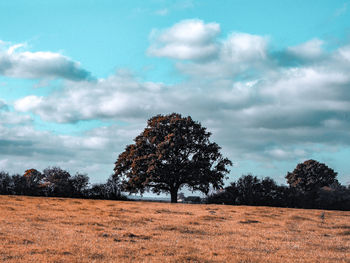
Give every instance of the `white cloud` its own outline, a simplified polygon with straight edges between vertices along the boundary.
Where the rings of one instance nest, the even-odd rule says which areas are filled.
[[[11,111],[9,106],[5,101],[0,99],[0,125],[13,125],[20,124],[31,123],[32,122],[32,118],[28,115],[24,114],[19,114],[15,112]]]
[[[325,43],[322,40],[318,39],[313,39],[311,40],[298,46],[290,47],[286,50],[294,55],[304,58],[309,59],[311,59],[318,58],[322,56],[324,52],[321,46]]]
[[[31,148],[18,141],[22,148],[28,147],[39,154],[56,145],[64,145],[66,156],[80,153],[76,163],[70,163],[73,168],[94,158],[101,164],[110,162],[111,166],[125,145],[130,142],[146,124],[146,120],[154,115],[175,112],[190,116],[199,121],[213,133],[213,140],[217,142],[233,161],[256,160],[263,162],[277,160],[298,160],[309,157],[321,145],[325,148],[338,146],[350,146],[350,95],[349,91],[350,83],[350,57],[349,46],[344,46],[332,51],[322,50],[322,40],[313,40],[297,46],[286,48],[278,52],[269,48],[268,37],[235,32],[224,39],[217,39],[220,28],[216,23],[206,24],[199,20],[185,20],[168,29],[155,33],[156,46],[152,45],[150,49],[156,47],[155,52],[164,52],[162,56],[176,58],[176,67],[188,77],[184,82],[169,86],[163,83],[144,82],[124,71],[104,79],[77,82],[66,81],[63,88],[45,96],[28,96],[17,100],[14,104],[15,109],[24,113],[30,112],[39,116],[46,121],[68,123],[99,119],[117,121],[123,120],[127,123],[125,127],[114,126],[99,128],[80,136],[62,136],[56,137],[40,133],[33,135],[34,131],[22,127],[20,131],[12,132],[17,139],[26,134],[31,137],[30,142],[35,145]],[[215,44],[215,56],[201,51]],[[39,137],[54,143],[45,146],[39,142]],[[183,46],[189,50],[176,50]],[[111,151],[116,156],[110,157]],[[64,154],[51,152],[60,156]],[[177,59],[187,59],[183,62]]]
[[[76,171],[88,173],[93,182],[104,182],[109,175],[113,172],[113,165],[119,153],[124,149],[125,145],[131,143],[133,137],[140,133],[141,129],[140,125],[130,125],[126,126],[114,125],[107,127],[99,127],[75,136],[71,135],[61,135],[35,128],[34,124],[29,117],[27,118],[21,114],[14,112],[6,112],[0,111],[0,170],[5,170],[11,173],[23,173],[26,169],[33,168],[41,170],[49,166],[59,166],[70,171],[73,175]]]
[[[161,31],[157,30],[153,30],[151,36],[152,43],[147,52],[151,55],[161,57],[167,57],[184,60],[191,59],[206,59],[216,55],[218,50],[217,47],[216,38],[220,31],[220,26],[216,23],[211,23],[205,24],[200,20],[184,20],[167,29]]]
[[[19,111],[24,112],[29,111],[39,106],[43,102],[43,98],[42,97],[38,97],[34,95],[31,95],[20,99],[16,101],[14,105],[17,111]]]
[[[23,112],[30,111],[41,116],[45,121],[68,122],[73,122],[81,120],[86,120],[98,118],[105,119],[123,119],[127,120],[144,118],[152,114],[166,111],[172,106],[163,98],[169,95],[176,98],[178,95],[168,87],[161,83],[139,83],[131,76],[122,72],[105,79],[101,79],[95,82],[71,82],[67,83],[65,89],[61,90],[49,97],[28,96],[18,100],[14,104],[16,110]]]
[[[90,79],[91,77],[90,73],[81,67],[80,63],[74,61],[69,58],[58,53],[50,52],[42,52],[18,51],[18,49],[27,46],[24,44],[16,44],[11,46],[5,51],[0,51],[0,75],[19,78],[47,78],[51,79],[56,78],[62,78],[77,81],[77,80]]]
[[[350,62],[350,45],[348,46],[347,46],[339,48],[338,53],[340,57],[341,58],[347,61],[348,62]]]
[[[21,48],[21,47],[25,47],[27,45],[23,43],[18,43],[20,44],[16,44],[14,45],[9,47],[7,51],[8,54],[11,55],[13,54],[15,50]]]
[[[243,33],[232,33],[222,44],[222,51],[221,55],[222,59],[230,61],[234,63],[239,63],[241,62],[246,63],[252,61],[261,60],[265,60],[267,57],[267,39],[264,37]]]
[[[347,131],[350,123],[345,116],[350,113],[348,89],[350,78],[345,71],[327,70],[325,65],[294,68],[277,68],[275,72],[253,80],[235,80],[223,78],[203,82],[200,78],[195,78],[187,82],[171,86],[159,83],[139,82],[133,77],[122,72],[108,78],[94,82],[68,83],[64,89],[43,99],[38,97],[27,97],[16,102],[14,107],[18,110],[28,110],[41,116],[44,120],[60,122],[73,122],[92,119],[122,120],[132,123],[144,124],[147,119],[155,114],[177,112],[188,115],[200,121],[212,131],[217,142],[230,152],[233,160],[244,158],[257,159],[261,160],[265,158],[286,159],[300,158],[310,153],[315,144],[337,144],[350,145],[350,136]],[[102,148],[108,143],[93,136],[86,141],[79,141],[80,146]],[[283,148],[271,147],[282,144]],[[130,140],[135,137],[130,135]]]
[[[210,60],[197,62],[198,61],[193,61],[185,63],[178,62],[176,66],[182,73],[190,76],[213,79],[230,77],[233,78],[239,75],[246,77],[253,73],[254,74],[253,78],[256,78],[258,74],[264,73],[274,67],[274,62],[268,58],[268,38],[263,36],[254,35],[245,33],[240,33],[236,32],[231,34],[225,39],[220,41],[218,40],[214,40],[217,55]]]

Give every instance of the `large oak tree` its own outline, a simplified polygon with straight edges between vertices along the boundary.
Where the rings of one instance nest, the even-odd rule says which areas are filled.
[[[127,146],[124,152],[120,154],[115,164],[114,175],[122,180],[124,190],[130,192],[138,192],[142,193],[151,190],[155,193],[159,193],[163,192],[171,194],[171,202],[177,202],[177,196],[178,190],[185,186],[194,191],[198,190],[206,194],[209,192],[210,186],[217,190],[223,186],[223,180],[228,171],[227,166],[232,164],[230,160],[223,157],[217,144],[209,140],[211,133],[206,131],[206,127],[202,127],[200,123],[193,121],[191,117],[183,117],[179,114],[174,113],[169,115],[158,115],[148,120],[147,126],[141,134],[134,139],[135,143]]]

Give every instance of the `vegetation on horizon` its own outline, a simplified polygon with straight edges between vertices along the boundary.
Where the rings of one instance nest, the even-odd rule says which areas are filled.
[[[232,164],[230,160],[222,156],[219,146],[209,140],[211,135],[199,122],[193,121],[191,117],[183,117],[179,114],[174,113],[169,115],[157,115],[148,120],[147,126],[141,134],[134,139],[135,143],[127,146],[124,152],[120,154],[115,164],[114,174],[110,176],[106,183],[90,185],[88,175],[79,173],[73,176],[66,171],[58,167],[49,167],[40,172],[35,169],[26,170],[24,175],[15,174],[11,176],[7,172],[0,171],[0,194],[9,194],[43,196],[92,198],[97,199],[127,199],[122,193],[143,193],[150,190],[156,193],[170,193],[172,203],[177,202],[179,190],[185,186],[193,191],[201,191],[207,195],[205,202],[235,205],[252,205],[290,207],[350,210],[350,185],[347,187],[340,184],[337,179],[337,173],[326,165],[313,160],[308,160],[297,165],[293,172],[288,172],[286,176],[289,187],[277,184],[273,179],[268,177],[260,179],[252,175],[244,175],[223,189],[225,175],[230,171],[226,167]]]
[[[0,170],[0,194],[7,195],[15,194],[16,195],[42,196],[61,197],[89,198],[94,199],[111,199],[115,200],[126,199],[126,197],[122,195],[121,191],[120,182],[115,178],[111,176],[105,184],[89,184],[89,177],[85,174],[77,173],[72,177],[69,172],[58,167],[48,167],[41,172],[35,169],[29,169],[25,171],[24,175],[16,174],[11,176],[6,172]]]

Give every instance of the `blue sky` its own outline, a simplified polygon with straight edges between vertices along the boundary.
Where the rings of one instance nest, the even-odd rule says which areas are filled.
[[[87,172],[94,182],[102,182],[112,173],[113,163],[124,148],[144,128],[147,119],[155,114],[177,112],[191,116],[213,132],[213,140],[217,141],[227,156],[235,163],[230,176],[232,181],[242,174],[251,173],[261,176],[271,176],[281,183],[285,183],[284,177],[287,172],[293,170],[297,163],[312,158],[324,162],[336,170],[342,183],[350,183],[350,169],[347,162],[350,151],[350,92],[350,1],[192,1],[188,0],[120,1],[0,1],[0,165],[0,169],[21,173],[28,168],[42,169],[48,166],[58,165],[74,173],[78,171]]]

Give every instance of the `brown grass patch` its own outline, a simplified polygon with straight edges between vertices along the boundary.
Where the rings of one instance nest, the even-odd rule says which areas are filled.
[[[155,211],[158,214],[171,214],[186,215],[193,215],[193,213],[186,211],[188,212],[182,211],[172,211],[168,209],[159,209]]]
[[[176,262],[343,262],[349,262],[350,227],[349,220],[350,212],[327,211],[324,220],[320,219],[321,210],[310,210],[244,206],[196,205],[143,202],[131,202],[33,197],[0,196],[0,261],[8,263],[23,262]]]
[[[350,225],[336,225],[338,226],[334,226],[331,228],[338,229],[350,229]]]
[[[209,221],[224,221],[225,219],[225,217],[222,217],[214,215],[206,215],[199,217],[200,220]]]
[[[350,231],[342,231],[344,232],[340,232],[339,235],[346,236],[350,236]]]
[[[257,220],[253,220],[247,219],[248,220],[240,221],[241,224],[252,224],[259,223],[261,222]]]
[[[295,221],[314,221],[313,219],[301,216],[295,215],[289,218],[292,220]]]
[[[207,233],[203,231],[198,229],[180,225],[165,225],[163,226],[159,226],[155,228],[156,230],[167,231],[174,231],[183,234],[204,235]]]

